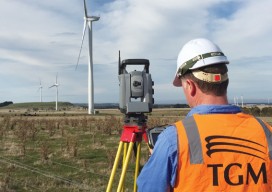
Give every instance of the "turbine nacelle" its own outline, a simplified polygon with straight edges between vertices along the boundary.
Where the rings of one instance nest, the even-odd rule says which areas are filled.
[[[101,18],[98,16],[87,16],[89,17],[84,17],[85,21],[89,21],[94,22],[92,21],[97,21]]]

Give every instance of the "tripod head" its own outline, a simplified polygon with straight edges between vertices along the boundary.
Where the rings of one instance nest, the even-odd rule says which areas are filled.
[[[135,126],[135,125],[140,127],[145,126],[146,126],[147,119],[147,115],[146,117],[143,113],[138,114],[134,113],[126,115],[125,114],[125,118],[124,120],[125,126]]]

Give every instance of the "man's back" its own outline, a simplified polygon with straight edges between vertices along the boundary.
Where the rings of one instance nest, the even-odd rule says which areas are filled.
[[[178,172],[175,191],[272,191],[271,187],[272,181],[272,171],[271,156],[269,156],[269,141],[271,143],[271,127],[251,116],[241,113],[236,114],[219,114],[195,115],[182,121],[176,123],[178,135],[178,148],[179,152],[178,161]]]

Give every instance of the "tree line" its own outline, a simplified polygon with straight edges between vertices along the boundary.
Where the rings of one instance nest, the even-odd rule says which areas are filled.
[[[272,107],[266,107],[260,108],[256,106],[252,107],[249,108],[247,107],[242,108],[242,111],[245,113],[250,114],[256,116],[264,116],[262,117],[268,116],[272,116]]]

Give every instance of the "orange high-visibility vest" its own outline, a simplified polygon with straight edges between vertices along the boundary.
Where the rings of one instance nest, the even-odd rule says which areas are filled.
[[[238,191],[265,192],[272,192],[272,129],[268,124],[254,117],[241,113],[236,114],[220,114],[194,115],[182,121],[175,123],[178,134],[178,163],[176,183],[174,191],[183,192],[213,192],[217,191],[234,192]]]

